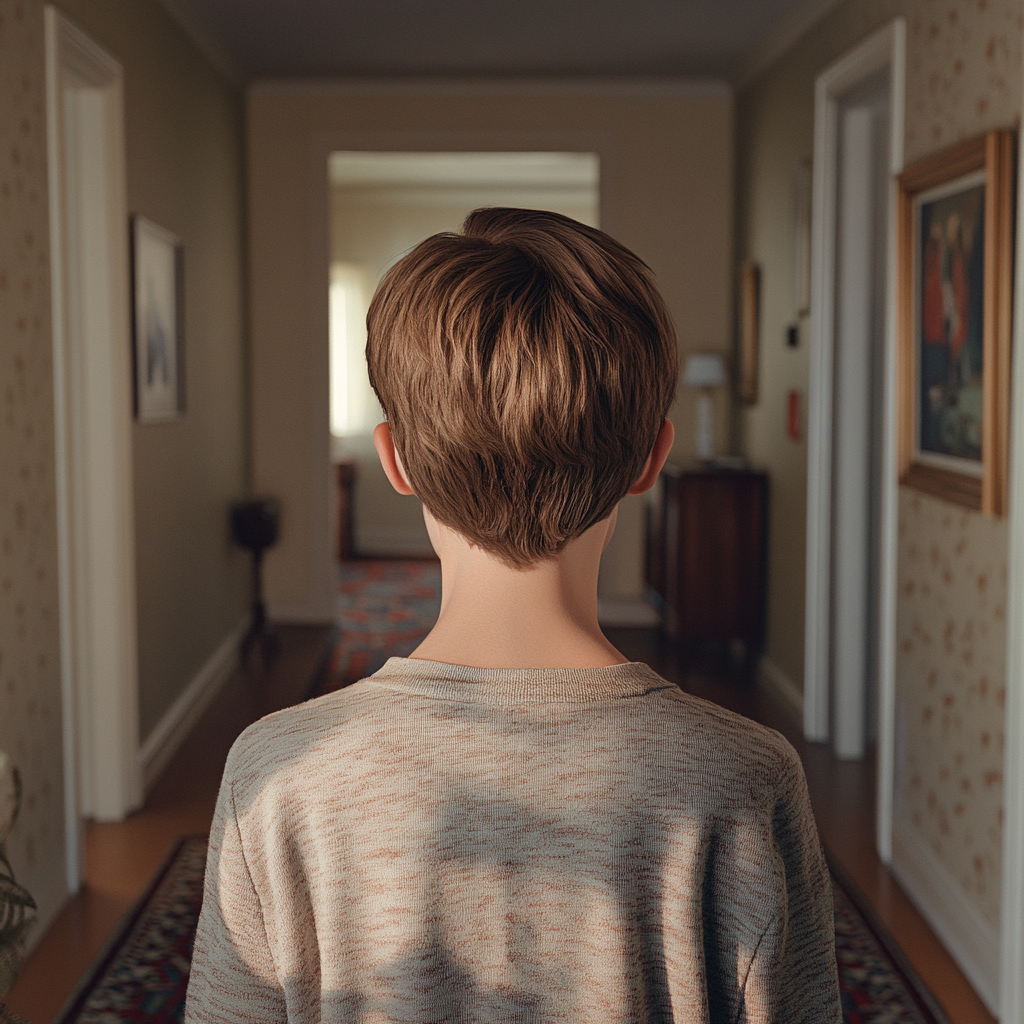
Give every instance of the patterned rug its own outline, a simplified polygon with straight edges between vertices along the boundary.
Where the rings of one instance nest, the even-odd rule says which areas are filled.
[[[152,1024],[169,1024],[182,1021],[194,938],[201,904],[207,844],[205,835],[182,838],[171,851],[145,893],[129,913],[55,1019],[55,1024],[116,1024],[120,1022],[148,1022]]]
[[[142,1022],[170,1024],[182,1021],[192,947],[201,901],[206,849],[206,837],[191,837],[178,843],[146,893],[101,954],[54,1024],[112,1024]],[[836,937],[845,1024],[950,1024],[947,1018],[864,899],[837,866],[832,863],[835,897]]]
[[[440,562],[433,560],[393,560],[361,559],[341,563],[338,572],[337,625],[327,656],[316,674],[309,696],[317,696],[331,692],[374,673],[392,656],[407,656],[418,646],[433,626],[439,613],[441,592]]]
[[[951,1024],[946,1015],[880,920],[868,901],[834,860],[829,856],[834,891],[837,953],[842,1004],[845,1024]]]

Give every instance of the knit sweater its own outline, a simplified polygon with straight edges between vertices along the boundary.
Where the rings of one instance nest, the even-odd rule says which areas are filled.
[[[640,663],[588,669],[485,669],[393,657],[378,673],[346,689],[266,717],[242,733],[228,757],[214,821],[185,1018],[186,1024],[205,1022],[595,1022],[770,1022],[832,1024],[840,1020],[831,887],[797,754],[779,734],[681,691]]]

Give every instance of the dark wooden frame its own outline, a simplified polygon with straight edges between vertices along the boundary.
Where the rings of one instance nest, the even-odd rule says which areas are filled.
[[[184,283],[184,248],[182,242],[172,233],[139,215],[131,217],[131,266],[133,385],[134,415],[139,422],[165,422],[184,416],[186,403],[185,322]],[[142,278],[142,240],[144,236],[150,242],[173,249],[172,260],[174,280],[171,284],[174,297],[174,334],[170,355],[174,363],[176,391],[174,410],[154,413],[145,409],[143,376],[147,358],[146,337],[141,321],[145,313],[144,284]]]
[[[1008,469],[1010,354],[1012,301],[1014,133],[1003,129],[969,140],[908,166],[898,177],[898,336],[899,370],[898,402],[900,483],[968,508],[999,516],[1006,511]],[[982,475],[978,477],[920,462],[915,458],[917,369],[916,302],[918,233],[916,199],[920,194],[979,170],[985,171],[985,218],[984,222]]]

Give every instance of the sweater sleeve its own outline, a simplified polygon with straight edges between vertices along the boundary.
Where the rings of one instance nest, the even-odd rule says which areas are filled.
[[[781,774],[772,823],[773,842],[785,888],[778,921],[762,937],[751,961],[744,987],[744,1011],[739,1020],[760,1024],[839,1024],[842,1018],[835,947],[835,929],[832,884],[813,816],[802,766],[795,751],[787,744],[788,762]]]
[[[205,877],[203,904],[198,924],[184,1018],[185,1024],[244,1022],[251,1024],[286,1021],[287,1015],[284,992],[278,980],[260,901],[246,863],[235,807],[229,761],[219,795],[213,823]]]

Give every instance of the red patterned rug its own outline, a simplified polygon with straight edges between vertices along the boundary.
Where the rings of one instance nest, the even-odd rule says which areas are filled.
[[[436,560],[408,560],[360,559],[341,563],[338,570],[337,625],[327,656],[315,676],[309,695],[316,696],[331,692],[374,673],[392,656],[406,657],[421,643],[436,621],[440,609],[441,587],[440,563]]]
[[[182,1021],[195,931],[201,906],[207,844],[205,835],[182,838],[171,851],[143,896],[129,913],[55,1019],[54,1024],[116,1024],[120,1022],[167,1024]]]
[[[54,1024],[112,1024],[146,1022],[169,1024],[182,1021],[192,947],[201,901],[206,849],[206,837],[190,837],[179,842],[147,891],[90,970]],[[838,868],[833,864],[837,951],[845,1024],[949,1024],[948,1019],[862,896]]]

